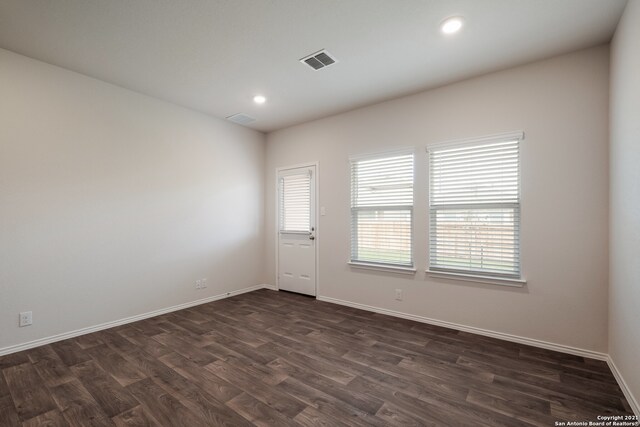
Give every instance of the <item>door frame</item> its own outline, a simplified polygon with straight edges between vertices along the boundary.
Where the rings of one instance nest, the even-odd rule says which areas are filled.
[[[314,191],[315,205],[315,238],[314,242],[315,248],[315,298],[317,299],[320,295],[319,255],[320,240],[320,231],[319,220],[320,216],[319,189],[319,179],[320,175],[319,170],[319,161],[309,162],[276,168],[275,179],[275,231],[275,271],[276,275],[275,286],[275,290],[279,292],[279,282],[280,278],[279,271],[279,221],[280,216],[279,207],[279,195],[280,197],[279,176],[280,172],[298,168],[311,167],[315,167]]]

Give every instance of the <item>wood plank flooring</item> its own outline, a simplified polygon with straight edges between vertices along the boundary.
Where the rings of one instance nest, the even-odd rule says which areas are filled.
[[[10,355],[0,357],[0,426],[252,426],[410,426],[553,426],[555,421],[590,421],[601,415],[632,414],[606,363],[353,309],[290,293],[261,290]]]

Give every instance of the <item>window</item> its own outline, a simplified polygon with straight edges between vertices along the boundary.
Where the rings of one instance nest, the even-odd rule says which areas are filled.
[[[351,204],[351,232],[352,236],[351,255],[351,262],[392,266],[413,267],[412,241],[413,207],[414,153],[406,152],[376,157],[356,158],[351,160],[351,183],[352,187]]]
[[[280,178],[280,232],[293,233],[309,233],[310,229],[310,206],[311,170],[306,173],[301,173],[285,175]]]
[[[429,157],[429,208],[430,214],[429,237],[429,270],[436,272],[446,272],[520,279],[520,248],[519,241],[520,219],[520,189],[519,146],[523,133],[484,138],[460,143],[438,144],[428,147]]]

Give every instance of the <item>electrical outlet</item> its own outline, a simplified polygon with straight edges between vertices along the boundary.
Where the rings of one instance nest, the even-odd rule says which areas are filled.
[[[203,289],[207,288],[207,278],[203,278],[202,280],[201,278],[201,289]]]
[[[402,289],[395,289],[395,299],[399,301],[402,301],[403,299],[403,293]]]
[[[197,289],[201,289],[202,286],[201,281],[202,280],[196,280],[195,283],[195,288]]]
[[[28,311],[26,312],[21,312],[19,315],[19,326],[22,327],[32,325],[33,321],[32,320],[32,311]]]

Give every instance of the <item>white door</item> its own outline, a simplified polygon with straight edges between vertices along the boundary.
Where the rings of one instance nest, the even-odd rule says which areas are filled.
[[[315,199],[316,195],[315,180],[316,170],[315,166],[278,170],[278,179],[278,285],[278,289],[316,296],[316,250]]]

